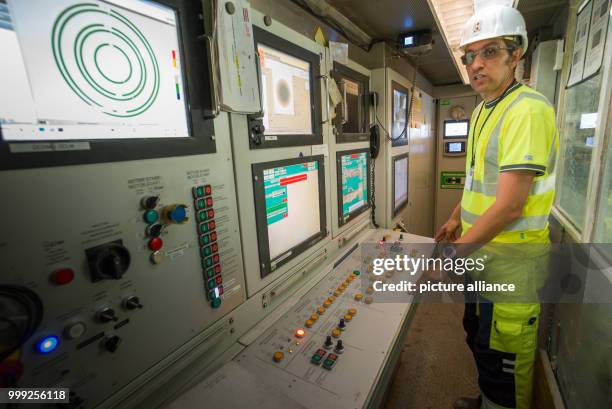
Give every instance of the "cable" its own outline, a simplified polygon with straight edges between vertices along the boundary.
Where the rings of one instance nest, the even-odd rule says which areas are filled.
[[[376,223],[375,212],[376,207],[375,202],[375,159],[371,160],[370,173],[370,192],[371,194],[369,198],[371,209],[371,217],[372,223],[375,228],[379,228],[379,225]]]

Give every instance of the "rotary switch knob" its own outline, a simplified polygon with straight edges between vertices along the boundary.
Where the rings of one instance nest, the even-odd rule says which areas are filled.
[[[136,296],[130,296],[124,300],[124,307],[129,310],[141,309],[144,307],[143,306],[140,302],[139,298]]]
[[[118,319],[113,309],[107,307],[100,310],[96,313],[96,317],[99,321],[103,323],[107,323],[111,321],[117,321]]]
[[[119,346],[121,342],[121,338],[119,336],[115,335],[110,335],[105,338],[103,345],[104,347],[108,352],[115,353]]]
[[[91,275],[94,282],[109,279],[121,279],[123,275],[127,272],[131,262],[131,256],[127,248],[118,242],[114,242],[86,250]]]

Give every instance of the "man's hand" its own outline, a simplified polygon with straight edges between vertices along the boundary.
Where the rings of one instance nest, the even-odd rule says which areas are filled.
[[[458,231],[461,226],[461,222],[451,217],[438,231],[435,236],[435,241],[439,241],[444,240],[452,242],[459,238],[459,233]]]

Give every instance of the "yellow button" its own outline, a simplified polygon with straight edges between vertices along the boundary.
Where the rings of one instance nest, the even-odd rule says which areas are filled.
[[[326,309],[327,308],[321,307],[320,306],[317,310],[317,311],[320,315],[325,313]]]
[[[339,288],[343,290],[345,290],[347,286],[346,284],[341,284]]]
[[[336,338],[340,337],[341,333],[341,331],[340,330],[336,328],[337,329],[333,329],[331,335],[335,338]]]
[[[373,291],[373,287],[369,287],[366,289],[366,293],[368,294],[372,294],[374,290]]]
[[[334,300],[335,302],[336,297],[334,296],[329,296],[327,300],[328,300],[328,301],[333,303]]]
[[[323,304],[323,305],[325,308],[329,308],[331,305],[331,303],[330,302],[326,300]]]
[[[348,310],[348,314],[353,315],[351,316],[355,316],[357,313],[357,309],[353,308],[352,308]]]
[[[355,294],[354,299],[357,301],[361,301],[363,297],[363,295],[361,294]]]
[[[316,314],[312,314],[310,317],[310,319],[313,321],[315,321],[320,317]]]
[[[308,327],[312,327],[312,326],[314,323],[314,321],[310,319],[309,319],[305,321],[305,326]]]
[[[373,301],[373,297],[369,296],[365,298],[364,302],[367,304],[371,304]]]
[[[353,281],[356,277],[356,276],[352,274],[350,275],[349,275],[348,279],[349,281]]]
[[[335,296],[337,297],[341,295],[343,293],[339,290],[336,290],[334,293]]]
[[[344,315],[344,318],[345,322],[348,322],[352,320],[352,315],[348,314]]]
[[[282,352],[278,351],[276,351],[273,355],[273,360],[278,363],[279,362],[281,362],[284,357],[284,354]]]

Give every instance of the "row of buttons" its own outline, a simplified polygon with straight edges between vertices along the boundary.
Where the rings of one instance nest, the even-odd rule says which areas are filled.
[[[211,185],[195,186],[193,190],[194,205],[196,210],[197,230],[199,238],[199,244],[207,296],[213,308],[217,308],[221,305],[222,301],[221,297],[224,292],[219,253],[218,237],[216,230],[215,213],[213,207],[212,189]]]

